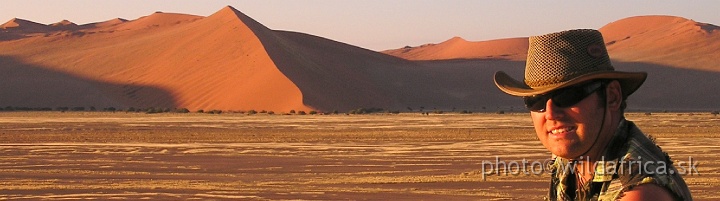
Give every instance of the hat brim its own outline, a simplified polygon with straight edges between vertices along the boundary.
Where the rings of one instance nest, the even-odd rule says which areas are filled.
[[[647,72],[631,72],[609,71],[603,71],[595,72],[583,75],[564,82],[562,82],[555,84],[534,88],[527,86],[523,81],[519,81],[512,78],[503,71],[497,71],[494,76],[494,81],[499,89],[508,94],[515,96],[522,96],[520,97],[542,94],[558,89],[596,79],[611,79],[618,80],[622,86],[623,97],[627,98],[631,94],[637,90],[645,81],[647,76]]]

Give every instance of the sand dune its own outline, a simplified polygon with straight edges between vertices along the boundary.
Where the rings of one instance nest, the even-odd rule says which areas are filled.
[[[202,16],[198,16],[185,14],[171,13],[156,12],[152,14],[123,24],[113,29],[114,30],[136,30],[162,27],[178,25],[187,23],[204,18]]]
[[[710,24],[696,22],[685,18],[670,16],[640,16],[621,20],[608,24],[600,29],[604,36],[610,53],[613,59],[617,60],[658,64],[690,69],[694,69],[720,72],[720,31],[720,27]]]
[[[0,29],[6,30],[7,31],[24,32],[29,33],[40,32],[44,32],[49,31],[49,27],[46,25],[34,22],[27,20],[17,18],[13,18],[7,22],[1,25],[0,24]]]
[[[84,30],[82,36],[71,37],[65,36],[54,36],[35,39],[27,42],[37,45],[33,48],[24,48],[20,51],[3,50],[15,57],[28,58],[27,63],[97,81],[117,84],[122,87],[101,89],[105,95],[121,102],[120,108],[135,107],[184,107],[195,110],[200,109],[211,109],[232,110],[265,109],[286,111],[292,109],[310,109],[301,103],[301,94],[293,84],[278,71],[251,29],[242,22],[232,8],[228,7],[208,17],[203,17],[180,14],[157,13],[135,20],[107,27],[115,33],[108,32],[91,34],[92,30]],[[136,85],[149,86],[163,90],[172,95],[172,99],[165,98],[162,93],[154,93]],[[22,45],[25,40],[7,42],[11,45]],[[43,56],[29,56],[41,51],[45,52]]]
[[[0,62],[7,73],[0,75],[1,92],[0,105],[22,107],[62,107],[85,106],[126,108],[131,107],[142,108],[153,107],[232,110],[271,110],[279,113],[294,110],[348,111],[352,109],[376,107],[395,110],[468,110],[492,112],[499,110],[522,110],[520,101],[501,93],[492,83],[492,73],[500,69],[521,78],[527,44],[527,38],[502,39],[490,41],[470,42],[458,37],[439,44],[387,51],[383,54],[309,34],[272,30],[232,7],[226,7],[207,17],[183,14],[158,12],[135,20],[113,19],[103,22],[82,25],[74,29],[54,29],[50,26],[16,18],[2,25],[0,36]],[[644,70],[657,71],[664,75],[682,68],[698,71],[717,71],[717,46],[703,46],[719,42],[717,27],[678,18],[653,16],[628,19],[609,24],[601,30],[607,34],[609,48],[620,66],[641,66]],[[676,81],[671,81],[673,91],[648,90],[653,94],[640,95],[638,102],[650,104],[640,108],[668,108],[699,109],[718,108],[717,97],[692,93],[679,93],[693,98],[677,98],[670,102],[657,99],[678,92],[684,92],[682,87],[705,87]],[[715,73],[691,73],[683,79],[714,80]],[[72,22],[62,21],[54,26],[73,26]],[[720,87],[717,82],[706,82],[707,87]],[[652,76],[648,83],[661,83],[666,80],[655,81]],[[644,29],[634,23],[647,24]],[[679,21],[669,28],[668,22]],[[672,47],[652,52],[663,47]]]
[[[128,21],[128,20],[120,18],[113,18],[115,19],[108,20],[106,21],[93,24],[95,28],[96,27],[107,27],[112,26],[123,23]]]
[[[697,22],[680,17],[670,16],[638,16],[623,19],[610,23],[599,29],[603,34],[612,58],[616,60],[627,62],[644,62],[683,68],[714,71],[720,71],[720,64],[717,60],[720,56],[720,27],[710,24]],[[527,49],[527,38],[501,39],[497,40],[473,42],[457,37],[438,44],[428,44],[417,47],[409,47],[384,51],[383,53],[411,60],[437,60],[460,59],[506,59],[524,61]]]
[[[717,110],[720,106],[716,100],[720,99],[720,95],[714,92],[720,85],[716,78],[720,75],[720,27],[710,24],[696,22],[685,18],[669,16],[640,16],[618,20],[599,29],[603,34],[616,69],[627,71],[645,71],[649,73],[649,77],[644,86],[629,100],[631,109],[642,110]],[[523,77],[524,58],[509,56],[509,60],[518,59],[519,62],[496,60],[501,57],[488,55],[519,55],[518,50],[527,49],[526,39],[507,39],[488,41],[470,42],[457,37],[441,43],[384,51],[383,53],[411,60],[433,60],[424,62],[440,68],[454,66],[454,70],[443,70],[444,73],[454,72],[454,75],[459,76],[470,74],[482,77],[477,78],[466,78],[477,82],[492,85],[491,77],[495,70],[503,70],[518,78]],[[505,95],[492,88],[487,88],[482,91],[493,97],[499,99]],[[502,108],[513,107],[517,100],[508,99],[508,103],[494,103],[489,104]],[[460,59],[466,61],[452,61]]]
[[[55,26],[53,27],[62,26],[76,26],[78,25],[68,20],[63,20],[62,21],[55,23],[49,25],[51,26]]]
[[[438,44],[428,44],[417,47],[407,47],[399,49],[384,51],[383,53],[411,60],[438,60],[461,59],[497,59],[523,61],[527,54],[528,42],[528,38],[516,38],[493,40],[487,41],[471,42],[458,37],[453,38]]]
[[[114,26],[105,24],[72,32],[50,32],[41,37],[31,37],[3,42],[0,53],[15,60],[13,69],[32,67],[69,75],[92,82],[98,82],[110,87],[97,87],[103,96],[120,103],[117,108],[138,107],[184,107],[192,110],[203,109],[238,110],[273,110],[279,112],[298,110],[347,111],[351,109],[376,107],[389,109],[426,108],[448,108],[470,104],[477,101],[463,98],[477,90],[475,87],[464,87],[459,94],[449,95],[447,82],[451,77],[434,75],[422,71],[423,65],[323,38],[300,33],[271,30],[231,7],[227,7],[210,16],[204,17],[183,14],[159,13],[126,22],[117,22]],[[35,107],[57,107],[62,105],[37,105],[17,100],[2,104]],[[22,90],[14,92],[24,96],[33,90]],[[107,102],[97,102],[96,108],[111,103]],[[169,93],[173,99],[163,98]],[[158,94],[156,88],[165,92]]]

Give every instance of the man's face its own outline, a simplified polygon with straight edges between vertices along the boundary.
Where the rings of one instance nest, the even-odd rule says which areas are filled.
[[[600,129],[602,125],[604,110],[602,100],[597,92],[590,95],[574,105],[563,108],[554,105],[550,99],[546,103],[546,110],[542,112],[531,111],[531,115],[537,136],[543,145],[552,153],[560,157],[571,159],[577,158],[588,151],[598,139]]]

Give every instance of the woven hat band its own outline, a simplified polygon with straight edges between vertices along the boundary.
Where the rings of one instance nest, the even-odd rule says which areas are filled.
[[[594,72],[609,71],[614,71],[600,31],[588,29],[581,29],[579,30],[571,30],[539,36],[534,36],[529,38],[529,48],[525,71],[524,83],[531,88],[537,88],[566,82],[574,78]]]

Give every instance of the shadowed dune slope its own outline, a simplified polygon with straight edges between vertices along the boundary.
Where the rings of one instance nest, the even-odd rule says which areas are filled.
[[[447,109],[452,107],[452,103],[461,102],[467,106],[472,100],[451,96],[446,91],[449,86],[443,81],[449,78],[445,75],[435,77],[423,70],[419,64],[365,49],[319,37],[301,33],[270,30],[249,17],[236,11],[244,23],[254,31],[279,70],[297,85],[302,93],[303,103],[308,106],[324,111],[345,111],[353,109],[374,107],[399,110],[422,107]],[[471,91],[476,87],[465,87]]]
[[[149,86],[121,84],[91,80],[66,73],[52,70],[45,67],[28,64],[8,57],[0,56],[0,80],[0,90],[3,94],[0,98],[1,107],[45,107],[53,109],[59,107],[93,107],[100,108],[130,105],[158,105],[164,103],[146,103],[144,99],[139,99],[135,97],[150,96],[158,97],[154,100],[172,100],[171,95],[164,90]],[[128,90],[129,96],[111,96],[114,94],[107,92],[113,90]],[[175,104],[167,103],[167,106]]]

